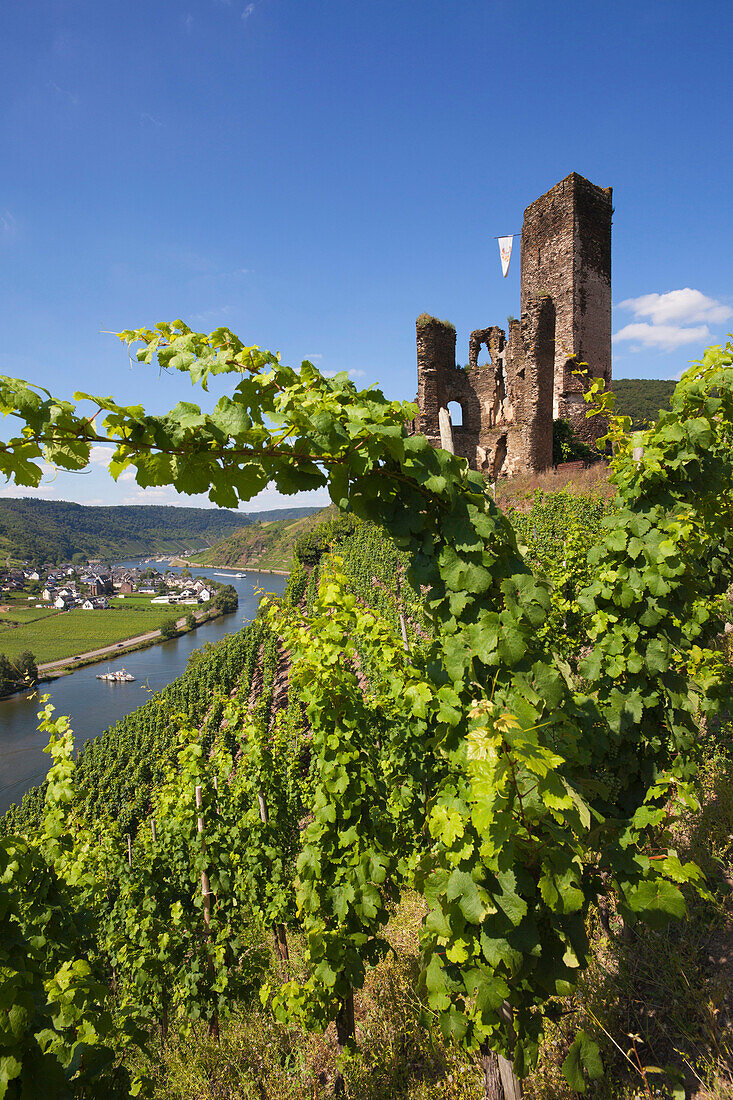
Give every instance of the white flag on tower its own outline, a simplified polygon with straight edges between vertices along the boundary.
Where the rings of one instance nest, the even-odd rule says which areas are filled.
[[[513,235],[500,237],[499,236],[498,240],[503,276],[507,277],[510,262],[513,242]]]

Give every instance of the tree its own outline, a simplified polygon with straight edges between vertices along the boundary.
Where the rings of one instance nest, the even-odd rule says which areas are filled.
[[[7,694],[15,689],[16,677],[16,673],[14,668],[9,659],[4,654],[0,654],[0,695]]]
[[[30,686],[36,685],[38,678],[38,673],[37,664],[33,653],[29,650],[23,652],[17,657],[13,663],[15,669],[18,682],[27,684]]]
[[[4,654],[0,654],[0,695],[7,694],[25,687],[32,687],[38,682],[38,673],[36,661],[33,653],[29,650],[23,652],[11,661]]]
[[[312,565],[316,564],[327,550],[336,548],[354,529],[354,518],[347,514],[338,516],[333,519],[319,525],[299,538],[294,545],[294,552],[297,560],[304,564]]]
[[[178,631],[176,621],[174,618],[169,618],[162,623],[160,629],[161,637],[165,639],[170,639],[178,635]]]
[[[236,611],[238,604],[238,594],[235,588],[231,585],[223,585],[217,592],[214,601],[223,613],[230,613]]]
[[[186,625],[189,630],[192,630],[196,625],[196,619],[192,611],[189,611],[186,616]]]
[[[594,450],[577,437],[570,422],[566,420],[558,419],[553,421],[553,465],[562,463],[582,460],[591,461],[597,461],[600,457],[598,452]]]

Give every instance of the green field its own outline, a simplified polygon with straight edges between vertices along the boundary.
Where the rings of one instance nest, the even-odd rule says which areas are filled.
[[[165,605],[157,605],[153,607],[149,606],[92,611],[77,609],[22,624],[15,628],[0,628],[0,651],[12,659],[28,649],[33,653],[38,665],[83,653],[158,629],[164,621],[173,617],[178,618],[187,611]]]
[[[123,596],[111,597],[109,601],[110,608],[121,608],[127,610],[133,609],[140,610],[147,610],[153,613],[157,613],[161,608],[168,606],[159,604],[151,605],[151,597],[132,594]],[[175,611],[175,607],[171,610]]]
[[[13,604],[7,612],[0,610],[0,630],[7,628],[6,624],[15,623],[29,623],[59,614],[58,610],[52,607],[37,608],[33,606]],[[6,604],[1,606],[9,606]]]

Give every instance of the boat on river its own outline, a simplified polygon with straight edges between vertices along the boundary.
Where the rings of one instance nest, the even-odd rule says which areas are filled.
[[[123,668],[117,671],[97,675],[97,679],[110,682],[134,682],[136,678],[130,674]]]

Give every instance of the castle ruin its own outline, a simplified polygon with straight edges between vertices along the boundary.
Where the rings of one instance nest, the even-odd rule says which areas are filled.
[[[588,375],[611,382],[611,241],[612,193],[573,172],[525,209],[521,237],[521,319],[509,321],[508,335],[498,325],[471,332],[468,367],[456,366],[456,335],[454,326],[423,314],[417,321],[418,416],[414,429],[425,434],[434,446],[441,446],[440,411],[455,402],[461,409],[461,423],[452,425],[455,453],[466,458],[472,468],[486,473],[491,479],[528,470],[536,473],[552,465],[554,419],[568,420],[578,438],[591,445],[604,429],[598,418],[585,419],[584,379],[576,373],[581,363],[588,365]],[[485,366],[477,363],[482,346],[486,348],[489,361]]]

